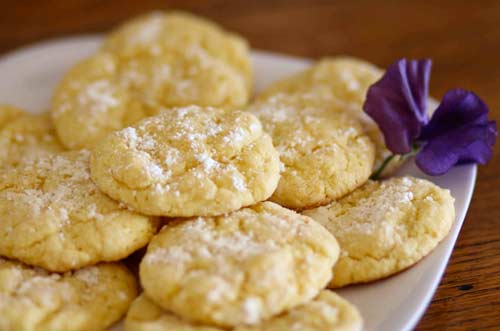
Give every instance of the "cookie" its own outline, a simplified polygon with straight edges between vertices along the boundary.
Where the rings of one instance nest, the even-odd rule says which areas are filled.
[[[90,148],[110,133],[130,125],[145,117],[157,114],[164,107],[179,106],[195,104],[231,108],[245,104],[248,98],[248,92],[243,78],[223,61],[209,56],[202,48],[191,45],[183,48],[161,45],[154,49],[139,49],[134,53],[121,54],[107,53],[99,53],[79,63],[68,72],[58,86],[53,96],[51,114],[60,140],[68,149]]]
[[[279,180],[279,156],[272,144],[271,138],[263,132],[259,120],[251,114],[239,111],[226,112],[220,109],[194,106],[166,110],[157,116],[147,118],[133,126],[111,134],[94,148],[91,159],[91,172],[92,178],[99,188],[114,199],[118,200],[147,215],[159,215],[173,217],[184,217],[204,215],[216,215],[230,212],[266,199],[274,192]]]
[[[211,56],[228,64],[237,72],[244,77],[248,89],[252,89],[252,71],[248,43],[242,37],[224,30],[215,23],[203,18],[187,13],[174,11],[170,12],[155,11],[135,18],[128,21],[112,31],[105,40],[102,47],[104,51],[119,53],[133,53],[138,49],[143,48],[155,49],[158,45],[167,44],[173,45],[178,48],[188,47],[194,45],[201,48]]]
[[[214,106],[226,108],[234,108],[246,104],[249,94],[243,78],[227,63],[217,58],[211,56],[201,47],[194,45],[187,45],[181,48],[168,44],[161,44],[156,46],[154,50],[141,48],[133,53],[114,55],[119,59],[120,67],[119,81],[123,85],[127,86],[142,103],[149,107],[149,111],[154,111],[158,109],[158,105],[164,107],[185,106],[193,104],[204,106]]]
[[[331,287],[340,287],[351,284],[369,282],[389,276],[410,267],[432,251],[449,232],[455,217],[454,200],[447,189],[443,189],[428,181],[411,177],[390,178],[385,181],[371,181],[349,195],[326,206],[304,212],[304,214],[311,217],[325,226],[338,239],[341,249],[340,258],[333,271],[334,276],[330,284]]]
[[[363,131],[358,119],[350,113],[338,109],[334,104],[325,102],[303,95],[276,94],[264,101],[257,102],[248,107],[248,111],[258,116],[262,123],[265,131],[271,135],[274,145],[280,154],[280,159],[284,166],[278,187],[270,199],[283,206],[298,210],[324,205],[354,190],[368,180],[372,170],[374,159],[375,147],[368,136]]]
[[[271,202],[264,202],[226,215],[214,217],[201,217],[169,222],[151,242],[140,266],[140,278],[146,295],[162,307],[182,317],[196,322],[224,327],[230,327],[241,324],[254,324],[313,299],[330,280],[332,268],[338,257],[338,246],[334,237],[319,224],[310,219]]]
[[[324,290],[313,300],[296,307],[280,315],[272,317],[254,326],[241,326],[230,329],[232,331],[315,331],[321,330],[326,331],[362,331],[362,318],[357,308],[333,292]],[[162,309],[144,295],[142,295],[133,302],[125,321],[125,331],[165,330],[188,331],[222,331],[227,329],[197,324],[184,320]]]
[[[12,331],[68,331],[104,330],[122,317],[136,296],[137,292],[135,280],[128,270],[120,264],[102,264],[81,269],[77,271],[63,274],[50,273],[38,268],[32,268],[18,262],[10,261],[0,258],[0,329]]]
[[[376,145],[376,155],[373,169],[377,170],[387,156],[391,154],[385,144],[383,136],[376,123],[367,115],[363,111],[362,107],[369,87],[382,77],[383,71],[370,63],[358,59],[346,57],[333,57],[323,59],[308,69],[279,81],[266,88],[258,97],[259,100],[265,100],[277,94],[306,94],[312,98],[321,99],[335,104],[337,109],[352,113],[360,119],[366,132]],[[388,175],[394,171],[402,164],[402,160],[395,158],[386,168],[384,174]]]
[[[9,106],[0,106],[0,166],[17,163],[26,155],[44,151],[49,152],[58,152],[63,150],[63,146],[59,142],[56,135],[48,113],[36,115],[29,114],[20,109]]]
[[[126,257],[136,250],[146,245],[157,229],[157,220],[129,210],[100,192],[90,178],[88,166],[89,151],[36,155],[32,158],[26,159],[16,166],[0,168],[0,246],[0,255],[19,260],[27,264],[41,267],[51,271],[63,272],[104,261],[115,261]]]

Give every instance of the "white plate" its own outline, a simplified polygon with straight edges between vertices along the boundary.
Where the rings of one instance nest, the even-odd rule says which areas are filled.
[[[442,177],[427,177],[410,162],[400,173],[426,178],[442,187],[450,189],[455,198],[456,220],[448,237],[428,256],[415,266],[397,275],[381,281],[366,285],[354,286],[338,291],[342,296],[347,298],[359,307],[365,321],[365,331],[404,331],[413,329],[429,304],[443,274],[464,219],[472,195],[476,177],[476,166],[471,165],[457,167]],[[98,46],[101,39],[97,36],[86,36],[41,43],[12,52],[0,59],[0,103],[9,103],[23,107],[32,112],[38,112],[48,109],[53,88],[66,70],[77,61],[92,53]],[[310,62],[303,59],[257,51],[252,53],[254,64],[257,91],[277,79],[306,68]]]

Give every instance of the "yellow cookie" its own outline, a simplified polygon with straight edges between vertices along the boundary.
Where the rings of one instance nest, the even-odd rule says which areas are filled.
[[[204,217],[169,222],[151,242],[140,266],[140,279],[146,294],[162,307],[187,319],[203,323],[229,327],[243,323],[254,324],[312,299],[330,281],[332,268],[338,257],[338,246],[334,237],[319,224],[308,218],[268,201],[226,215],[215,217]]]
[[[333,271],[334,275],[330,287],[340,287],[350,284],[368,282],[389,276],[411,266],[430,253],[449,232],[455,216],[454,200],[449,191],[441,188],[426,180],[409,177],[387,179],[386,181],[371,181],[349,195],[327,206],[303,212],[325,226],[338,239],[341,249],[341,255]]]
[[[141,247],[145,246],[156,231],[157,220],[128,210],[100,192],[91,180],[88,165],[89,153],[85,151],[60,154],[41,154],[25,160],[16,166],[0,168],[0,255],[19,260],[30,265],[40,266],[48,270],[62,272],[103,261],[113,261],[122,259]]]
[[[280,158],[284,166],[278,188],[270,199],[286,207],[297,209],[311,208],[328,203],[352,191],[365,182],[371,174],[374,160],[375,148],[369,137],[364,132],[357,118],[348,112],[340,111],[335,105],[303,95],[276,94],[264,101],[257,102],[250,106],[247,110],[258,116],[263,124],[264,130],[271,135],[274,145],[280,153]]]
[[[217,58],[211,56],[202,48],[196,45],[187,45],[181,48],[168,44],[159,44],[153,50],[146,48],[124,54],[116,55],[120,63],[120,71],[118,79],[122,85],[127,87],[139,101],[149,107],[149,111],[156,111],[159,107],[185,106],[195,104],[202,106],[213,106],[231,108],[246,104],[249,94],[243,78],[227,63]]]
[[[127,269],[120,264],[102,264],[81,269],[77,271],[63,274],[50,273],[38,268],[32,268],[17,262],[0,259],[0,329],[7,331],[77,331],[102,330],[108,327],[121,318],[125,313],[137,294],[135,279]]]
[[[241,326],[229,329],[231,331],[353,331],[362,331],[362,318],[357,308],[341,297],[330,291],[324,290],[313,300],[296,307],[280,315],[272,317],[254,326]],[[140,295],[133,303],[127,315],[125,322],[125,331],[173,330],[178,331],[218,331],[229,330],[210,326],[197,324],[182,319],[173,314],[162,309],[144,295]]]
[[[55,131],[50,120],[49,114],[31,115],[19,109],[9,106],[0,106],[0,167],[9,164],[15,164],[21,160],[24,156],[37,152],[58,152],[63,150],[62,146],[59,142],[56,136]]]
[[[162,12],[156,11],[138,17],[128,21],[111,32],[104,42],[102,49],[106,51],[124,53],[133,53],[140,48],[147,48],[154,49],[162,44],[169,44],[179,48],[189,47],[193,45],[200,47],[211,56],[223,61],[228,64],[243,77],[249,90],[252,86],[252,72],[249,53],[249,48],[246,40],[235,34],[225,31],[215,23],[188,13],[178,12]]]
[[[337,109],[352,113],[360,119],[365,130],[377,147],[374,167],[375,171],[390,153],[385,144],[384,139],[377,125],[369,116],[365,114],[362,108],[369,87],[382,77],[383,71],[369,63],[358,59],[346,57],[334,57],[323,59],[310,68],[304,71],[272,84],[259,95],[258,100],[265,100],[277,94],[306,94],[312,98],[321,99],[335,104]],[[384,175],[391,174],[402,162],[396,157],[386,168]]]
[[[219,109],[194,106],[170,109],[156,116],[147,118],[132,126],[110,135],[94,148],[91,160],[91,172],[92,178],[99,188],[113,198],[129,205],[144,214],[177,217],[205,215],[216,215],[232,211],[268,198],[276,188],[279,180],[279,156],[273,145],[270,137],[262,131],[261,125],[256,117],[248,113],[237,111],[226,112]]]

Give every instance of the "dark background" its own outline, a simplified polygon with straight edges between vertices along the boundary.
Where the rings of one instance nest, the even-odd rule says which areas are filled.
[[[386,66],[399,57],[419,58],[430,57],[434,62],[430,92],[439,99],[448,88],[459,87],[473,90],[484,99],[490,107],[492,118],[500,119],[500,1],[346,1],[264,1],[240,0],[228,1],[216,0],[202,1],[186,0],[182,1],[122,0],[99,1],[95,0],[11,0],[0,0],[0,54],[24,45],[45,39],[105,31],[121,21],[150,9],[171,8],[182,9],[211,18],[224,26],[245,36],[255,48],[315,58],[327,55],[348,54],[366,59],[380,66]],[[497,145],[494,157],[487,166],[480,167],[476,191],[463,229],[445,276],[429,309],[416,330],[500,330],[500,153]]]

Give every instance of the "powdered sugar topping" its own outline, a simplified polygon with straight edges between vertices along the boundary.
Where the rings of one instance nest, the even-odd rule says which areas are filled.
[[[234,163],[238,160],[237,153],[245,145],[254,141],[250,138],[258,132],[261,124],[254,118],[250,118],[248,114],[243,113],[239,116],[227,115],[231,119],[225,119],[223,111],[209,107],[187,106],[164,111],[156,116],[148,118],[131,127],[126,128],[115,134],[125,142],[128,149],[135,153],[140,162],[134,163],[135,168],[138,164],[144,169],[141,173],[149,175],[144,181],[148,181],[158,194],[163,194],[168,191],[176,190],[176,179],[188,173],[200,179],[229,177],[233,185],[227,188],[237,191],[243,191],[247,190],[246,179]],[[133,171],[130,163],[118,166]]]
[[[109,81],[102,79],[103,80],[98,80],[87,85],[83,85],[80,83],[74,83],[74,89],[78,90],[78,93],[76,101],[78,104],[78,108],[85,112],[81,116],[87,116],[90,112],[92,115],[106,112],[111,108],[120,105],[116,95],[117,91],[116,85]],[[56,115],[71,109],[72,105],[68,104],[63,104],[56,113]]]
[[[259,322],[261,318],[262,312],[262,303],[260,299],[256,297],[250,297],[245,300],[243,304],[244,306],[245,318],[245,322],[251,324],[253,324]]]
[[[151,252],[146,255],[145,261],[152,264],[159,263],[167,263],[171,264],[182,263],[188,263],[198,257],[214,259],[214,263],[222,263],[227,258],[233,257],[239,260],[262,254],[267,254],[279,248],[277,241],[268,239],[263,239],[255,236],[253,232],[231,231],[218,231],[214,226],[213,219],[207,218],[199,217],[196,219],[184,222],[181,227],[181,236],[185,236],[189,238],[188,242],[196,242],[196,245],[176,245],[159,248]],[[294,232],[298,231],[298,223],[290,222],[280,217],[269,214],[258,216],[247,210],[241,213],[250,213],[246,216],[240,216],[249,218],[256,217],[264,217],[268,220],[267,225],[271,230],[281,233],[291,233],[292,237]],[[287,240],[282,236],[279,240]],[[239,222],[236,218],[233,222]],[[168,231],[167,228],[162,231]]]
[[[6,180],[15,182],[15,186],[0,191],[0,198],[11,203],[13,209],[26,210],[30,216],[26,221],[36,221],[41,217],[47,217],[56,225],[62,228],[72,223],[74,211],[87,211],[88,219],[101,219],[105,216],[100,213],[99,208],[96,204],[89,204],[88,197],[99,194],[96,185],[90,180],[89,163],[89,152],[84,150],[77,153],[73,152],[66,154],[41,154],[25,160],[14,170]],[[60,237],[64,240],[64,235],[60,233]]]
[[[87,267],[79,270],[74,273],[74,277],[79,280],[83,282],[88,286],[93,286],[99,284],[100,272],[98,268],[99,267],[92,266],[91,267]]]
[[[338,206],[334,201],[330,206],[317,208],[314,213],[313,217],[328,228],[334,233],[350,233],[351,236],[374,236],[378,239],[372,243],[379,246],[390,247],[396,243],[403,241],[404,229],[405,225],[399,222],[400,216],[397,216],[406,208],[411,208],[411,204],[414,199],[413,186],[413,181],[409,178],[405,177],[400,179],[395,179],[397,184],[385,182],[380,183],[378,188],[366,196],[361,197],[350,205],[349,209],[344,214],[340,208],[337,216],[335,211],[332,213],[328,210],[336,211]],[[330,217],[335,217],[331,221]],[[374,183],[370,185],[378,185]]]

